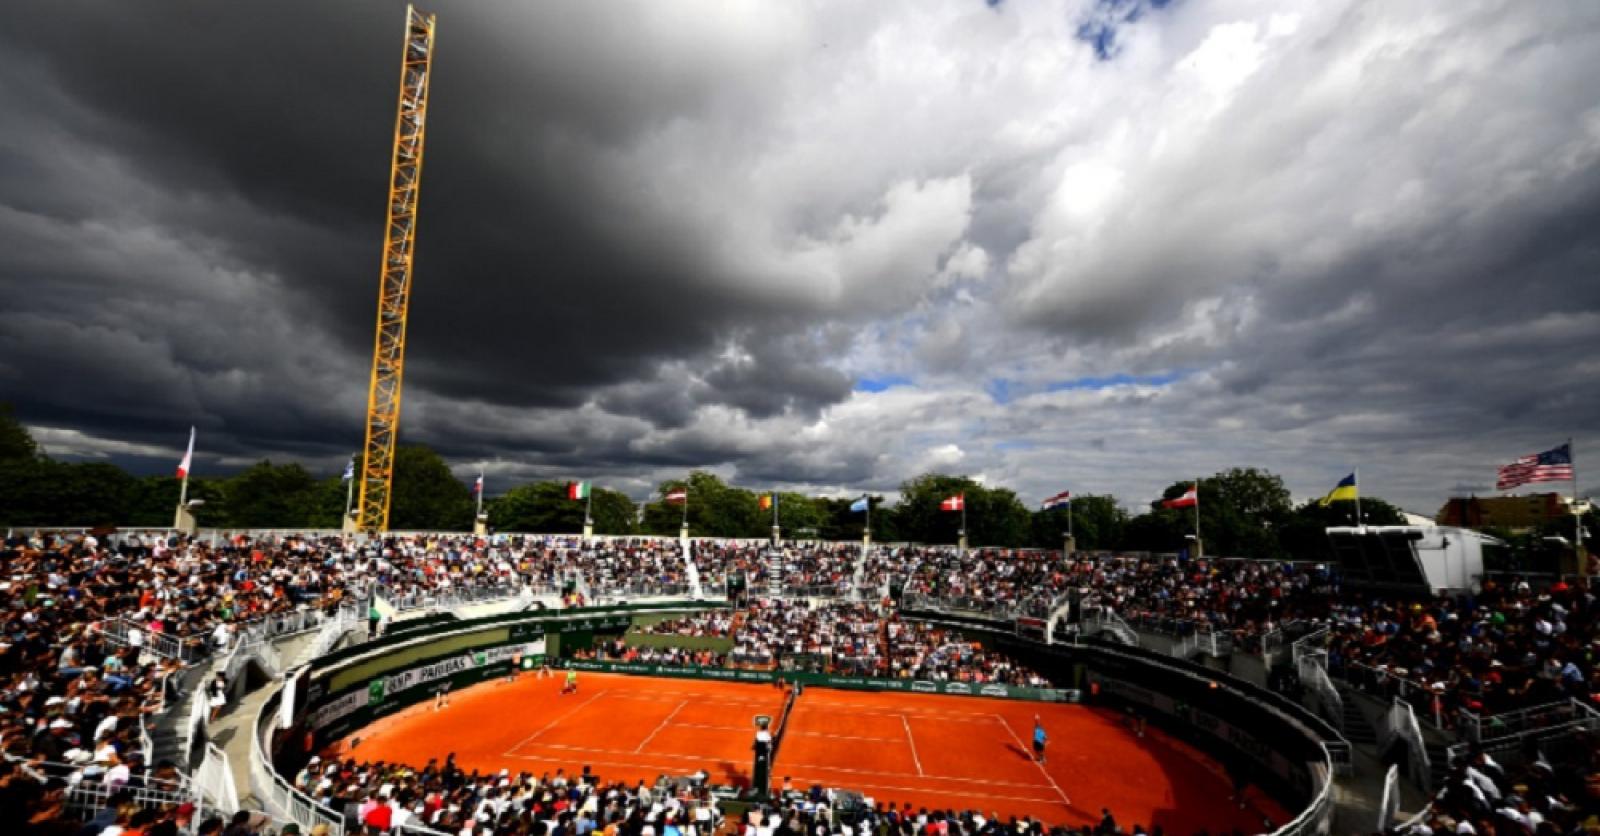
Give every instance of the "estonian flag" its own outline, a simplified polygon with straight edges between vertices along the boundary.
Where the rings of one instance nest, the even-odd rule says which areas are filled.
[[[1352,473],[1341,480],[1334,489],[1319,501],[1319,505],[1325,507],[1336,501],[1350,501],[1358,499],[1358,491],[1356,475]]]

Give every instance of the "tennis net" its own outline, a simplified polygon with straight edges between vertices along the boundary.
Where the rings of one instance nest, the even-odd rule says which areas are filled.
[[[785,734],[788,721],[798,696],[798,689],[791,687],[786,701],[772,731],[772,740],[771,761],[775,761],[778,755]]]

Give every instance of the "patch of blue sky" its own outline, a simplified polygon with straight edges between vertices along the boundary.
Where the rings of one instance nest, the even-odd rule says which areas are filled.
[[[1171,4],[1174,0],[1098,0],[1091,11],[1080,21],[1075,34],[1076,38],[1092,46],[1098,59],[1106,62],[1115,58],[1121,47],[1118,38],[1120,27],[1139,21],[1147,10],[1160,10]]]
[[[874,393],[881,392],[894,387],[911,385],[912,381],[906,377],[898,375],[885,375],[878,377],[863,377],[856,380],[854,388],[857,391],[862,391]]]
[[[1120,373],[1104,376],[1091,376],[1056,382],[1047,385],[1044,390],[1049,392],[1080,389],[1103,389],[1121,386],[1137,385],[1156,386],[1168,385],[1182,378],[1185,373],[1177,371],[1151,375],[1135,375]]]

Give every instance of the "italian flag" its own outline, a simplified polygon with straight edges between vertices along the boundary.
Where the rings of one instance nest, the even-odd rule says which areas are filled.
[[[568,498],[574,500],[581,499],[585,499],[590,496],[591,486],[589,482],[572,482],[567,486]]]

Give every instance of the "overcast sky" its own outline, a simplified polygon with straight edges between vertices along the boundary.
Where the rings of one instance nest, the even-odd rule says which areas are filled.
[[[887,490],[925,470],[968,473],[1036,500],[1065,488],[1144,504],[1175,480],[1246,464],[1281,473],[1298,499],[1321,494],[1357,466],[1365,491],[1430,515],[1452,491],[1491,492],[1495,465],[1575,438],[1585,492],[1600,491],[1600,2],[1523,0],[932,2],[500,2],[440,0],[400,438],[437,447],[464,478],[486,468],[491,494],[527,478],[587,479],[642,497],[656,481],[702,466],[743,485],[835,493]],[[172,469],[192,423],[200,428],[199,476],[271,457],[335,474],[361,442],[405,4],[393,1],[229,3],[22,0],[0,31],[0,389],[53,456],[107,458],[150,473]]]

